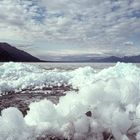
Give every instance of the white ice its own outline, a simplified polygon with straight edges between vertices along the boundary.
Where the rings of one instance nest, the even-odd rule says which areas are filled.
[[[103,133],[106,132],[111,136],[112,134],[115,140],[140,140],[140,69],[133,64],[117,63],[116,66],[105,69],[97,73],[93,68],[89,67],[80,68],[72,71],[62,72],[55,70],[56,71],[43,70],[39,68],[25,64],[20,63],[6,63],[0,67],[0,88],[1,92],[9,90],[20,90],[29,86],[40,86],[44,83],[50,85],[63,84],[70,85],[79,89],[79,92],[71,91],[67,92],[66,96],[60,98],[60,102],[56,105],[46,99],[39,102],[31,103],[29,107],[30,109],[25,117],[22,116],[21,112],[14,108],[3,109],[0,119],[0,140],[6,140],[10,139],[14,140],[18,139],[23,140],[28,140],[26,139],[34,140],[37,136],[54,135],[60,137],[64,137],[68,139],[81,140],[103,140]],[[91,110],[92,116],[90,117],[86,116],[85,113]]]

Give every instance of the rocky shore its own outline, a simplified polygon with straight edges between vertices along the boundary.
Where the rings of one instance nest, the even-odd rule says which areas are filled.
[[[47,99],[51,101],[56,104],[59,102],[59,98],[62,96],[64,96],[66,91],[70,91],[71,89],[71,87],[65,86],[66,87],[63,86],[59,87],[48,87],[41,89],[43,90],[37,89],[28,89],[18,92],[13,92],[3,93],[0,97],[0,112],[4,109],[10,107],[14,107],[18,108],[22,113],[24,117],[26,115],[29,108],[28,107],[30,103],[39,101],[43,99]]]

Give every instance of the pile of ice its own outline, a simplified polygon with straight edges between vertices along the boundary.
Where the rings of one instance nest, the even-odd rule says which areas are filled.
[[[30,83],[38,85],[41,81],[50,82],[55,81],[55,77],[58,84],[63,78],[64,83],[70,84],[74,87],[76,87],[80,90],[77,92],[71,91],[66,94],[66,96],[60,98],[60,102],[56,105],[51,102],[47,100],[43,100],[35,103],[31,103],[29,107],[30,109],[25,117],[23,119],[21,112],[14,108],[10,108],[3,110],[0,119],[0,140],[17,140],[15,139],[26,140],[28,139],[33,140],[38,138],[36,137],[45,137],[51,135],[56,136],[60,138],[64,138],[76,140],[102,140],[106,139],[111,140],[111,139],[118,140],[140,140],[140,68],[136,67],[135,65],[122,63],[117,63],[116,66],[105,69],[97,73],[91,67],[80,68],[73,71],[66,72],[48,71],[42,70],[38,68],[26,66],[25,64],[6,64],[0,68],[0,74],[5,81],[11,82],[7,76],[8,75],[13,79],[14,83],[22,76],[22,83]],[[89,111],[92,112],[87,116],[85,113]],[[18,65],[18,71],[13,67]],[[7,69],[3,70],[5,66]],[[1,89],[2,88],[2,84],[0,84]],[[8,67],[6,66],[11,65],[8,69]],[[49,79],[46,79],[48,75]],[[12,77],[13,73],[15,75]],[[29,75],[29,80],[28,77],[28,73]]]
[[[17,91],[26,90],[24,89],[40,88],[54,86],[62,86],[71,85],[73,81],[73,83],[81,85],[83,83],[84,79],[90,77],[90,75],[93,75],[93,69],[89,67],[81,68],[77,69],[73,71],[61,71],[57,69],[51,70],[45,70],[35,66],[29,64],[19,63],[15,63],[11,62],[9,63],[5,63],[1,66],[0,67],[0,93],[12,91],[16,92]]]
[[[29,64],[17,63],[9,62],[11,63],[5,63],[1,66],[0,67],[0,92],[16,91],[20,91],[24,89],[31,88],[29,89],[37,87],[43,88],[41,87],[46,86],[52,86],[50,85],[58,86],[64,84],[66,84],[69,78],[63,71],[62,73],[57,70],[53,70],[51,71],[42,69]]]

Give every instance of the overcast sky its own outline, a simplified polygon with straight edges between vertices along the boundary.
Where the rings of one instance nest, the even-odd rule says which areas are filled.
[[[25,50],[41,58],[45,59],[49,56],[59,56],[81,54],[113,55],[129,55],[140,54],[140,0],[0,0],[0,42],[8,42],[13,44],[20,48]]]

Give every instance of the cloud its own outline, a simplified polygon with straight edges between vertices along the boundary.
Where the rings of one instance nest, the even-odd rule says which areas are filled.
[[[128,46],[133,46],[135,44],[133,42],[129,41],[123,43],[125,44],[123,45]]]
[[[104,50],[104,49],[111,50],[120,50],[120,54],[123,45],[131,45],[126,41],[131,40],[134,42],[139,41],[134,38],[140,35],[140,2],[137,0],[90,0],[39,0],[0,0],[0,38],[11,39],[11,38],[19,40],[31,41],[34,42],[34,41],[61,42],[74,43],[78,46],[80,46],[92,48]]]

